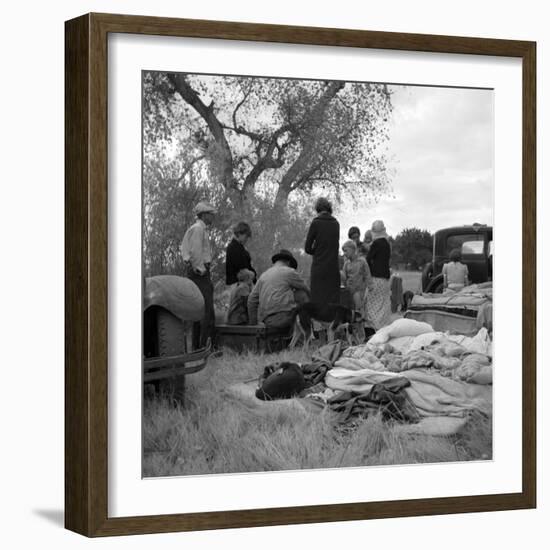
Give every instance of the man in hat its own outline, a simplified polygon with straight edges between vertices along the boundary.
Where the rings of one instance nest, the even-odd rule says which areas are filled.
[[[205,311],[203,320],[193,324],[193,345],[195,349],[205,346],[208,338],[213,336],[215,321],[213,298],[213,286],[210,275],[210,266],[212,258],[211,246],[208,234],[208,229],[212,224],[217,209],[207,202],[199,202],[194,209],[198,221],[188,228],[183,238],[180,248],[184,263],[185,275],[196,284],[204,297],[205,305]]]
[[[248,306],[249,324],[254,325],[261,321],[268,327],[285,328],[291,325],[294,309],[296,305],[295,291],[309,292],[307,285],[296,271],[297,262],[291,252],[283,249],[272,257],[272,267],[268,269],[260,276],[251,293],[248,300]]]

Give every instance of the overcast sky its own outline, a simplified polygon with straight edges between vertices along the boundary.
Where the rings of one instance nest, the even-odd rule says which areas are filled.
[[[392,178],[392,194],[371,205],[359,204],[354,210],[352,201],[347,201],[335,214],[340,222],[343,241],[346,237],[349,226],[358,225],[363,235],[375,219],[383,219],[389,232],[393,237],[405,227],[417,227],[434,231],[448,226],[470,224],[475,222],[493,224],[493,92],[488,90],[457,89],[407,86],[392,87],[394,112],[388,148]]]

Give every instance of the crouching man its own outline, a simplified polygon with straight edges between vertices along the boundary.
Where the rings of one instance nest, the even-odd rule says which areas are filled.
[[[293,311],[297,304],[295,295],[309,295],[309,289],[299,274],[295,271],[297,267],[297,262],[293,255],[287,250],[282,250],[272,257],[272,266],[261,275],[254,287],[248,299],[248,306],[249,324],[254,325],[261,321],[268,327],[277,328],[290,327],[293,317]]]

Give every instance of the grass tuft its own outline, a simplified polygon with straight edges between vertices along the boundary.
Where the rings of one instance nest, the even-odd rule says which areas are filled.
[[[212,359],[203,371],[188,377],[184,407],[175,407],[165,396],[145,399],[143,425],[143,440],[144,444],[143,475],[147,477],[329,468],[380,465],[426,463],[488,459],[492,458],[492,420],[475,414],[460,435],[450,438],[401,434],[390,422],[383,422],[378,414],[362,420],[353,431],[335,426],[333,415],[327,410],[311,411],[295,407],[256,407],[226,392],[229,385],[259,377],[265,365],[282,361],[308,361],[307,356],[298,351],[259,356],[253,353],[239,354],[226,349],[221,356]]]

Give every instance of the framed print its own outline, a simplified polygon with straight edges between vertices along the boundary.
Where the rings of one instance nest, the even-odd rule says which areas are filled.
[[[89,14],[66,22],[66,212],[66,461],[66,528],[88,536],[100,536],[532,508],[536,506],[536,345],[535,46],[534,42],[99,14]]]

